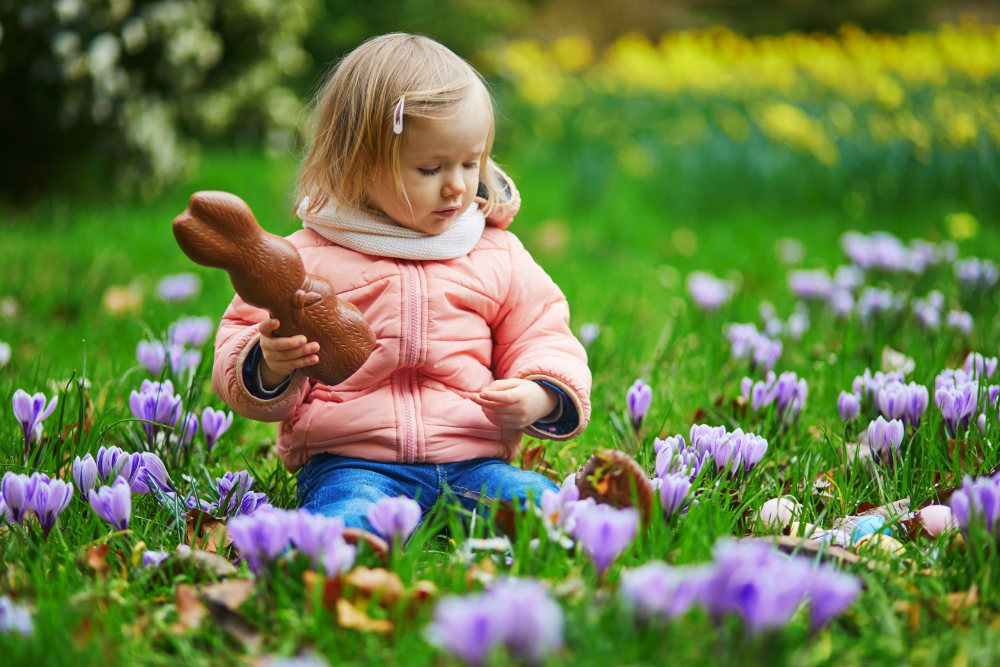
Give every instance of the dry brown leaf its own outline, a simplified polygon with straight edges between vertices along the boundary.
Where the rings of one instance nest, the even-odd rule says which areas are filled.
[[[257,654],[261,647],[262,639],[256,628],[241,614],[231,608],[226,604],[208,596],[202,594],[201,599],[214,621],[226,632],[241,643],[247,652]]]
[[[893,608],[896,611],[906,613],[909,628],[914,632],[919,632],[920,628],[920,613],[921,607],[918,601],[899,600],[894,603]]]
[[[246,579],[234,579],[207,586],[201,589],[202,596],[216,603],[223,605],[231,610],[236,610],[252,593],[257,585],[254,581]]]
[[[345,528],[342,534],[342,536],[347,543],[360,547],[365,545],[380,557],[384,561],[388,558],[389,552],[389,546],[387,542],[378,536],[368,531],[356,528]]]
[[[232,542],[223,523],[211,515],[199,509],[190,509],[185,513],[186,521],[186,543],[194,550],[201,550],[210,553],[219,553],[220,547],[224,551],[228,549]]]
[[[425,603],[437,597],[439,593],[439,589],[433,582],[426,580],[420,580],[413,587],[409,594],[412,601],[419,603]]]
[[[474,566],[466,571],[466,580],[467,586],[472,587],[475,582],[479,582],[486,586],[490,585],[494,581],[496,568],[494,561],[488,556],[483,558]]]
[[[384,606],[393,606],[403,594],[403,585],[401,579],[396,573],[380,568],[370,569],[366,567],[357,567],[345,577],[345,583],[348,587],[355,588],[362,598],[366,600],[377,597],[380,604]]]
[[[218,578],[223,578],[235,575],[239,571],[229,561],[215,553],[192,549],[187,551],[176,551],[158,567],[172,574],[176,574],[193,569],[203,575],[208,575]]]
[[[364,632],[369,632],[386,633],[392,631],[394,626],[391,621],[382,619],[372,619],[365,612],[358,609],[349,601],[341,597],[337,602],[337,609],[338,623],[341,627],[355,629]]]
[[[109,544],[106,543],[101,545],[89,548],[86,554],[86,561],[88,566],[96,572],[101,573],[108,568],[106,557],[110,548]]]
[[[963,612],[977,605],[979,600],[978,588],[974,583],[968,591],[955,592],[947,594],[943,600],[947,608],[951,611],[950,622],[954,625],[960,624]]]
[[[186,629],[193,629],[198,627],[207,610],[200,601],[197,589],[191,585],[179,583],[175,591],[175,603],[180,621],[174,627],[175,632],[182,632]]]
[[[306,603],[308,608],[311,609],[315,586],[322,584],[323,588],[321,599],[321,603],[324,609],[332,612],[335,608],[337,600],[341,597],[343,589],[343,579],[340,577],[331,578],[322,576],[311,570],[303,572],[302,579],[306,592]]]

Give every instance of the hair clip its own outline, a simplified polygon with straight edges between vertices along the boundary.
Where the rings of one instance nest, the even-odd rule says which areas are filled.
[[[393,132],[398,135],[402,133],[405,102],[405,97],[401,96],[393,112]]]

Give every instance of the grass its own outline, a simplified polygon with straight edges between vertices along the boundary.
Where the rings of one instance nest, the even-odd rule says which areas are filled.
[[[948,457],[943,428],[933,403],[920,430],[907,432],[903,464],[878,485],[859,466],[831,473],[836,491],[827,502],[799,483],[840,467],[844,430],[836,411],[836,395],[867,367],[876,371],[884,344],[916,360],[910,379],[929,386],[941,368],[960,366],[968,349],[996,355],[998,336],[994,293],[974,302],[959,292],[949,266],[937,268],[922,277],[874,276],[868,281],[920,296],[935,286],[972,311],[977,325],[971,338],[924,334],[909,317],[842,324],[814,305],[809,330],[799,344],[788,341],[776,371],[794,371],[809,382],[809,401],[795,427],[783,432],[773,414],[753,415],[732,403],[747,368],[732,361],[721,331],[724,323],[756,321],[758,303],[768,298],[786,318],[794,303],[775,253],[776,240],[791,237],[806,245],[805,267],[833,267],[844,262],[838,240],[847,228],[937,239],[947,236],[942,217],[967,205],[939,193],[919,207],[873,209],[855,221],[835,199],[785,207],[774,194],[757,208],[744,200],[701,207],[669,206],[686,182],[634,178],[604,164],[605,176],[583,190],[575,174],[586,151],[527,141],[507,147],[504,157],[525,204],[512,229],[568,296],[575,329],[583,322],[601,322],[602,332],[588,351],[594,377],[592,425],[572,445],[549,443],[545,456],[562,475],[571,471],[597,448],[616,446],[628,437],[619,428],[626,390],[638,376],[655,388],[653,406],[640,436],[637,459],[651,469],[653,436],[685,433],[696,421],[755,430],[770,441],[767,457],[745,484],[702,485],[698,503],[682,520],[656,521],[600,580],[586,557],[541,539],[537,553],[523,540],[515,541],[513,566],[480,563],[479,567],[552,581],[567,616],[565,646],[550,663],[571,665],[656,664],[853,665],[857,664],[990,665],[998,658],[1000,560],[981,534],[968,536],[968,550],[908,540],[904,558],[881,558],[876,569],[854,568],[867,588],[857,603],[827,629],[813,636],[802,613],[781,633],[750,638],[733,618],[718,626],[700,609],[669,625],[639,625],[615,594],[621,570],[658,558],[677,564],[708,561],[717,536],[743,535],[756,527],[746,518],[768,498],[791,493],[804,505],[804,520],[824,522],[854,512],[861,502],[880,504],[906,497],[919,504],[936,490],[934,472],[979,474],[997,465],[996,426],[986,433],[983,461],[963,466]],[[244,197],[267,230],[286,235],[298,227],[290,212],[294,163],[253,153],[209,151],[191,179],[152,202],[50,201],[5,219],[0,254],[0,296],[14,297],[21,314],[3,321],[2,340],[12,345],[15,357],[0,373],[0,404],[9,405],[16,388],[51,393],[47,382],[85,376],[92,384],[86,395],[71,382],[51,420],[37,468],[68,479],[72,457],[112,444],[135,450],[134,424],[116,422],[130,417],[127,396],[147,374],[134,368],[136,343],[182,315],[220,316],[233,294],[225,273],[191,265],[173,240],[169,224],[196,189],[224,189]],[[130,533],[109,538],[109,528],[75,498],[47,542],[34,526],[0,533],[0,556],[6,568],[0,591],[32,606],[36,632],[31,639],[0,633],[0,649],[12,664],[241,664],[244,646],[207,617],[198,629],[176,632],[175,586],[213,578],[189,567],[174,575],[137,568],[132,556],[145,548],[172,550],[184,528],[149,497],[136,496]],[[263,640],[263,652],[288,655],[309,646],[339,664],[453,664],[421,638],[432,605],[369,607],[371,615],[392,618],[397,628],[387,636],[344,629],[303,583],[301,562],[283,564],[239,610]],[[276,426],[238,419],[209,457],[197,445],[170,470],[176,481],[186,472],[205,487],[224,471],[249,468],[276,505],[294,505],[294,479],[269,452]],[[478,588],[454,552],[471,530],[460,510],[443,506],[393,565],[408,589],[421,579],[458,594]],[[732,304],[709,316],[694,308],[684,291],[684,276],[696,269],[734,278],[742,285]],[[162,275],[191,270],[203,279],[200,296],[180,306],[162,304],[151,293]],[[0,425],[0,471],[24,471],[21,432],[5,407]],[[113,315],[100,305],[106,288],[136,282],[143,288],[143,306],[133,314]],[[206,378],[210,344],[195,380],[185,387],[185,405],[221,407]],[[980,237],[961,243],[961,256],[998,257],[1000,233],[984,218]],[[86,546],[106,541],[111,547],[104,560],[88,563]],[[974,587],[979,598],[966,609],[946,596]],[[702,182],[690,198],[724,198],[726,183],[714,191]],[[93,426],[77,429],[88,398],[93,401]],[[480,536],[496,534],[493,523],[478,519],[472,532]],[[534,518],[520,518],[519,535],[532,532]],[[358,563],[376,566],[377,558],[363,554]]]

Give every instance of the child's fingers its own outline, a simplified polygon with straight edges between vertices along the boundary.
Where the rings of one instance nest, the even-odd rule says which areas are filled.
[[[522,401],[525,397],[524,392],[519,391],[520,387],[516,386],[501,390],[494,389],[492,384],[490,387],[479,392],[479,397],[486,401],[503,404],[513,404]]]
[[[262,336],[269,336],[280,326],[280,322],[274,318],[262,321],[260,324],[258,330]]]
[[[502,412],[511,409],[514,403],[501,403],[489,400],[483,397],[482,392],[478,395],[474,393],[469,395],[470,400],[481,406],[485,409],[489,409]]]

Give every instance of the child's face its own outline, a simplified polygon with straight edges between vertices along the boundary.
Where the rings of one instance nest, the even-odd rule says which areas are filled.
[[[391,174],[385,169],[365,187],[369,203],[403,226],[434,235],[442,233],[472,205],[478,187],[481,157],[486,145],[489,127],[488,109],[484,103],[477,100],[467,104],[457,116],[445,119],[407,118],[404,123],[400,153],[401,180],[409,202],[397,193]]]

